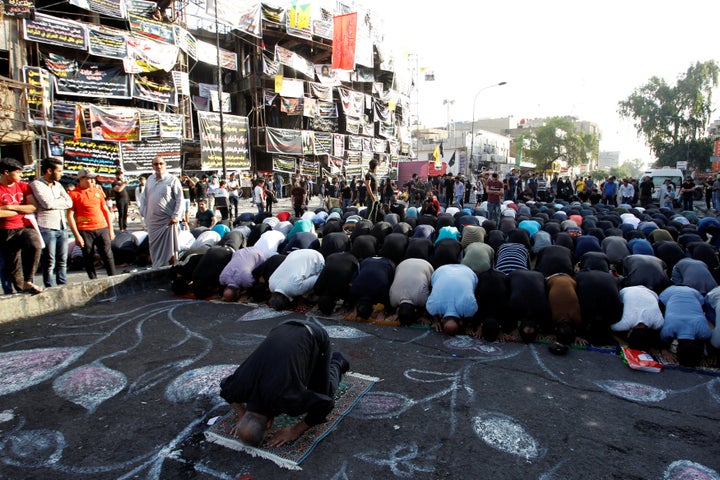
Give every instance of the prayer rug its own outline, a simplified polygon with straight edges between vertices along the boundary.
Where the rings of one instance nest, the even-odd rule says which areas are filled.
[[[237,422],[237,417],[233,409],[205,431],[205,436],[208,441],[236,450],[245,452],[251,455],[269,459],[281,467],[293,470],[301,470],[300,464],[307,458],[320,441],[328,435],[355,406],[363,395],[367,393],[379,379],[348,371],[343,377],[334,396],[335,404],[333,411],[329,414],[325,423],[312,427],[296,440],[280,447],[269,447],[265,441],[260,447],[251,447],[244,444],[239,439],[230,435],[230,431]],[[271,438],[273,433],[279,429],[293,425],[301,421],[304,417],[291,417],[284,414],[275,418],[273,426],[267,434],[266,439]]]

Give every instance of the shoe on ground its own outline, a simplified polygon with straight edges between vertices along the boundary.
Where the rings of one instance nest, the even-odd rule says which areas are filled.
[[[333,352],[332,355],[332,360],[336,362],[337,362],[340,367],[340,370],[341,374],[345,374],[349,370],[350,366],[348,361],[345,358],[340,352]]]

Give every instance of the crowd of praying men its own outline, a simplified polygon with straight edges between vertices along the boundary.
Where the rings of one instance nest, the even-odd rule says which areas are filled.
[[[489,220],[485,202],[473,209],[452,205],[430,213],[416,207],[388,210],[375,224],[364,217],[365,207],[319,208],[297,217],[286,211],[270,214],[242,213],[231,227],[221,224],[182,231],[180,261],[172,267],[174,293],[205,299],[220,297],[230,303],[244,298],[282,311],[302,302],[329,316],[340,307],[353,314],[351,318],[367,319],[381,308],[407,326],[426,318],[447,334],[467,333],[491,341],[514,338],[527,343],[552,335],[562,345],[580,344],[607,345],[620,342],[643,351],[667,349],[681,365],[695,366],[715,355],[720,343],[716,312],[720,313],[720,263],[717,250],[720,245],[720,222],[714,217],[649,205],[647,209],[623,204],[616,207],[569,201],[516,203],[508,200],[502,203],[500,221]]]

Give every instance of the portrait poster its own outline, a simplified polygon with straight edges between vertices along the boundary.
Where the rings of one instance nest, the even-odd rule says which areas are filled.
[[[90,111],[91,133],[93,139],[100,140],[123,141],[135,141],[140,140],[140,114],[137,109],[124,107],[102,107],[94,104],[89,106]]]

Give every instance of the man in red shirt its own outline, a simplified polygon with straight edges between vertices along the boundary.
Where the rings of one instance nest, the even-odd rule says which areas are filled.
[[[89,278],[93,279],[97,278],[94,255],[96,247],[109,276],[115,275],[115,267],[111,244],[114,234],[105,196],[101,188],[95,184],[96,172],[83,168],[78,171],[78,187],[69,193],[74,205],[67,212],[68,223],[75,237],[76,244],[82,249],[85,268]]]
[[[21,180],[22,164],[17,160],[10,158],[2,158],[0,162],[0,241],[3,264],[3,280],[10,280],[16,291],[34,294],[40,293],[43,289],[33,284],[34,275],[38,267],[42,251],[42,242],[39,233],[26,215],[33,214],[36,210],[35,200],[29,185]]]
[[[498,173],[492,173],[490,179],[486,185],[486,190],[488,197],[487,199],[488,213],[489,220],[494,220],[498,225],[500,220],[500,208],[504,187],[503,183],[498,178]]]

